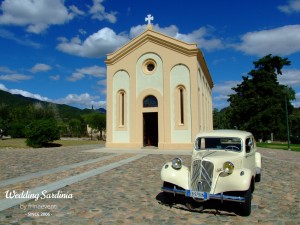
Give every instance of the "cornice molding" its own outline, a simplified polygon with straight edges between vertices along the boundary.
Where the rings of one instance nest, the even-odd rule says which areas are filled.
[[[116,64],[115,63],[129,54],[140,46],[144,44],[149,41],[150,42],[157,44],[161,46],[188,56],[196,56],[199,50],[196,44],[189,44],[179,40],[170,37],[152,30],[147,30],[114,52],[109,54],[107,54],[107,58],[104,62],[108,65]]]

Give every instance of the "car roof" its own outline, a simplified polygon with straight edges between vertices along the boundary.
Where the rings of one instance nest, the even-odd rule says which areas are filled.
[[[240,130],[221,129],[223,130],[214,130],[201,132],[196,135],[196,139],[198,137],[204,137],[202,136],[209,137],[232,137],[245,138],[253,135],[249,132]]]

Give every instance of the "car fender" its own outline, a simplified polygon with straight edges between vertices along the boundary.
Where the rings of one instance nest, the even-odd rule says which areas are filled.
[[[220,173],[217,179],[215,186],[215,188],[212,194],[214,194],[231,191],[244,191],[248,190],[251,184],[252,177],[252,173],[251,170],[247,169],[235,169],[232,174],[227,175],[223,172]]]
[[[189,168],[183,165],[181,169],[174,169],[171,162],[168,162],[162,167],[161,172],[161,177],[162,181],[171,183],[185,189],[188,189],[189,179]]]
[[[261,168],[261,154],[258,152],[256,152],[255,155],[255,162],[256,168]]]

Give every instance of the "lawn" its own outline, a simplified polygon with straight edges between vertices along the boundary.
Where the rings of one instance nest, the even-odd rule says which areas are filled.
[[[49,144],[49,147],[62,146],[67,146],[86,145],[103,144],[106,142],[96,140],[80,139],[70,139],[68,140],[60,140],[54,141],[54,142]],[[10,138],[6,139],[0,140],[0,148],[31,148],[27,146],[25,142],[26,139],[20,138],[13,138],[11,139]]]
[[[259,147],[268,148],[276,149],[287,150],[288,148],[288,144],[286,143],[257,143],[258,148]],[[299,151],[300,153],[300,145],[298,144],[291,144],[290,147],[292,151]]]

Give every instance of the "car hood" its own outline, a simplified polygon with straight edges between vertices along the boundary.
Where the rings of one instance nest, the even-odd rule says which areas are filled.
[[[198,159],[205,160],[213,162],[223,162],[221,163],[228,161],[235,161],[239,158],[241,157],[241,152],[228,151],[224,150],[203,150],[195,152],[194,151],[193,158],[194,160]]]

